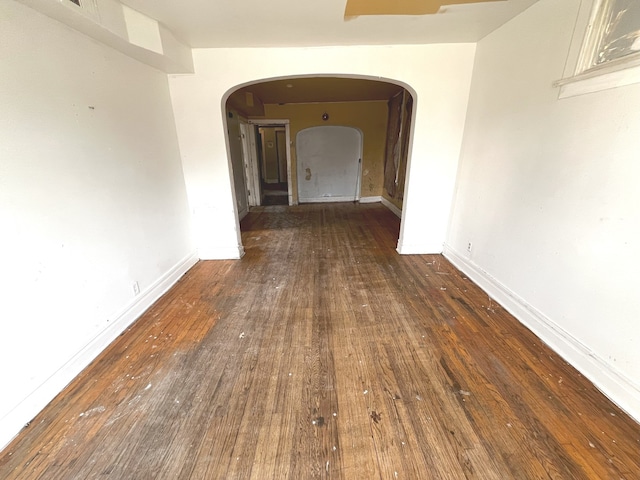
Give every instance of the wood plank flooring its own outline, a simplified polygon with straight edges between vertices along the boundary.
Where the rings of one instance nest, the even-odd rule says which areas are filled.
[[[243,223],[243,240],[247,254],[241,261],[202,261],[86,369],[0,455],[0,478],[5,479],[479,479],[640,479],[640,428],[575,371],[440,256],[399,256],[395,251],[399,221],[381,205],[325,204],[294,207],[265,207],[250,213]]]

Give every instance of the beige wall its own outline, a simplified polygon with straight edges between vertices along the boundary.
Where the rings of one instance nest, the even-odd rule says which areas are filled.
[[[298,132],[309,127],[330,125],[337,126],[347,126],[360,129],[363,134],[363,153],[361,197],[382,196],[383,182],[383,177],[387,116],[387,101],[376,101],[374,102],[352,102],[309,104],[265,105],[265,118],[274,119],[289,119],[290,123],[292,147],[292,178],[294,194],[294,200],[297,201],[296,155],[295,140]],[[322,121],[322,115],[326,112],[330,116],[327,121]]]

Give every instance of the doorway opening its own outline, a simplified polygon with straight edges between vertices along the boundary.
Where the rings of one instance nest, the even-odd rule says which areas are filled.
[[[234,194],[239,207],[245,197],[249,207],[272,205],[296,205],[300,203],[355,201],[362,203],[380,203],[402,220],[406,183],[408,179],[415,110],[415,93],[407,86],[396,81],[357,76],[313,75],[260,80],[242,85],[230,90],[223,100],[226,116],[238,115],[244,133],[242,158],[238,161],[231,147],[229,153],[234,181]],[[341,143],[330,139],[324,139],[322,159],[307,165],[304,130],[320,130],[327,127],[359,132],[358,151],[335,163],[330,150]],[[234,133],[229,131],[229,144]]]
[[[260,179],[262,191],[262,205],[288,205],[288,187],[286,130],[285,127],[275,126],[256,126],[258,133],[258,152]]]
[[[253,192],[249,189],[248,194],[257,200],[254,206],[281,205],[294,205],[293,187],[291,177],[291,139],[289,120],[251,119],[247,122],[254,136],[254,144],[249,152],[245,153],[245,175],[252,176],[248,184],[253,186]],[[251,168],[247,168],[248,163]]]

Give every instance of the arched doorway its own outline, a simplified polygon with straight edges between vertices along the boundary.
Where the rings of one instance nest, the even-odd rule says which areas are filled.
[[[399,98],[404,109],[404,99],[413,99],[414,95],[401,84],[386,80],[363,77],[303,76],[267,80],[238,86],[225,96],[225,118],[239,118],[243,137],[250,136],[253,141],[243,139],[244,159],[236,159],[238,149],[229,149],[234,178],[244,174],[244,179],[235,178],[234,185],[247,185],[236,193],[238,204],[259,205],[264,192],[252,191],[251,187],[277,181],[274,172],[281,172],[277,180],[281,182],[285,178],[283,164],[276,170],[263,163],[269,160],[261,158],[266,145],[276,145],[276,141],[263,145],[259,130],[252,126],[286,125],[290,135],[286,142],[288,177],[288,204],[298,204],[296,137],[301,130],[322,126],[338,126],[355,128],[361,131],[363,138],[361,173],[362,177],[354,197],[364,202],[383,202],[400,217],[408,153],[410,149],[409,135],[411,130],[412,111],[391,115],[391,111],[397,112]],[[237,133],[227,130],[228,145],[237,142]],[[392,180],[397,183],[391,186],[386,178],[390,170],[394,172]],[[387,127],[392,122],[403,122],[401,129],[398,124],[388,132]],[[396,144],[399,135],[403,135],[406,141]],[[395,140],[389,147],[390,131]],[[237,198],[249,194],[249,199]]]
[[[228,132],[227,143],[234,185],[245,185],[242,189],[235,188],[234,193],[239,213],[242,205],[263,205],[264,191],[251,191],[251,187],[275,181],[275,173],[268,178],[258,178],[265,170],[260,150],[262,144],[258,128],[264,125],[286,125],[287,131],[288,205],[295,205],[301,202],[318,201],[357,200],[361,203],[381,203],[402,219],[404,184],[408,179],[409,159],[412,141],[413,118],[415,110],[415,94],[402,83],[384,79],[358,76],[326,76],[320,75],[268,79],[238,86],[227,92],[223,98],[225,124],[234,116],[239,120],[242,130],[250,129],[249,135],[255,137],[251,151],[245,152],[243,158],[235,159],[229,146],[234,140],[235,132]],[[319,191],[314,195],[303,197],[306,193],[299,185],[306,180],[306,165],[301,171],[297,151],[297,134],[303,130],[320,126],[347,127],[359,130],[362,136],[361,162],[358,166],[359,177],[354,175],[353,188],[349,188],[349,194],[337,195],[329,191]],[[245,140],[243,147],[252,146]],[[392,122],[398,123],[393,128],[389,128]],[[329,172],[329,176],[336,176],[335,172]]]

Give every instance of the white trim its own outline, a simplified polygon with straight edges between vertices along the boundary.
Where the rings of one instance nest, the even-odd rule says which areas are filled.
[[[594,65],[594,59],[598,54],[597,50],[604,31],[608,27],[605,18],[612,3],[612,0],[588,0],[580,5],[570,49],[564,73],[563,78],[553,82],[553,87],[559,88],[559,99],[571,97],[634,84],[640,82],[640,52],[621,57],[598,65]]]
[[[353,196],[336,196],[330,197],[328,196],[326,197],[299,198],[299,203],[321,203],[344,202],[354,202],[358,200],[358,198]]]
[[[360,197],[359,199],[359,203],[365,204],[372,203],[381,203],[382,201],[382,197],[380,196],[368,196],[364,197]]]
[[[216,260],[239,259],[243,257],[245,253],[244,249],[242,245],[239,245],[231,247],[214,247],[198,248],[198,255],[201,260]]]
[[[198,259],[193,252],[179,262],[127,305],[122,311],[114,316],[113,320],[84,347],[74,355],[51,376],[47,379],[0,420],[0,449],[5,447],[20,431],[31,420],[128,327],[133,323],[165,293],[190,269],[197,263]]]
[[[243,210],[239,211],[238,216],[240,222],[249,212],[248,206],[247,208],[246,206]]]
[[[248,193],[248,206],[261,206],[261,190],[259,168],[259,162],[257,156],[257,151],[255,131],[256,127],[248,123],[248,120],[240,117],[240,129],[242,137],[244,167],[245,177]]]
[[[614,65],[606,65],[603,69],[586,72],[583,74],[554,82],[553,87],[560,87],[559,98],[567,98],[579,95],[586,94],[633,84],[640,82],[640,65],[638,65],[638,58],[633,58],[626,66]]]
[[[275,126],[275,127],[287,125],[290,123],[290,119],[249,119],[248,122],[249,124],[261,126]]]
[[[610,10],[610,0],[587,0],[587,3],[581,1],[578,14],[578,21],[582,16],[587,15],[587,20],[585,32],[581,37],[579,53],[573,73],[575,75],[579,75],[593,67],[597,57],[599,47],[604,34],[604,29],[606,28],[605,17]],[[574,28],[574,35],[579,31]]]
[[[637,421],[640,421],[640,388],[568,332],[477,265],[446,244],[444,256],[490,296],[498,302],[511,314],[587,378],[610,399]]]
[[[395,214],[398,218],[402,219],[402,210],[387,199],[383,197],[381,197],[381,203]]]
[[[290,126],[288,122],[285,125],[285,136],[287,148],[286,147],[287,165],[288,203],[290,206],[294,205],[293,191],[292,172],[291,141]]]

